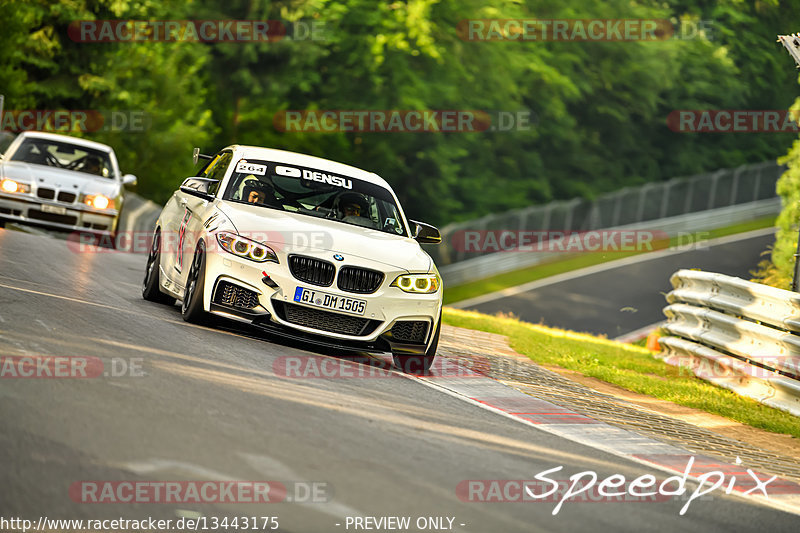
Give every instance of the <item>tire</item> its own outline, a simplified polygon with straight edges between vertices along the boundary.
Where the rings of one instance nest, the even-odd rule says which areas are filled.
[[[436,356],[441,328],[441,312],[440,314],[438,325],[432,341],[430,347],[426,350],[425,354],[420,355],[402,354],[393,353],[393,357],[394,365],[405,373],[418,374],[423,374],[429,371]]]
[[[203,291],[205,276],[205,246],[202,241],[198,243],[187,278],[186,286],[184,292],[184,297],[181,308],[183,319],[188,322],[199,324],[205,323],[209,317],[203,308],[204,295]]]
[[[154,234],[148,256],[142,288],[142,297],[146,300],[169,305],[175,305],[175,298],[161,292],[160,287],[160,231],[156,230]]]

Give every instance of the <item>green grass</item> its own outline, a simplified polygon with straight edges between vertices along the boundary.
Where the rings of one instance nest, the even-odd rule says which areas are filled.
[[[565,258],[552,261],[527,268],[501,274],[452,287],[445,287],[444,296],[444,301],[446,305],[493,292],[563,273],[647,252],[618,252],[600,253],[596,252],[581,254],[565,254]],[[717,229],[693,234],[693,241],[711,239],[773,226],[775,221],[775,216],[770,216]],[[688,238],[682,244],[674,238],[670,240],[669,247],[687,243]],[[661,249],[667,247],[667,243],[662,243]]]
[[[444,308],[443,319],[446,324],[505,335],[513,349],[538,363],[559,366],[621,387],[625,389],[684,406],[698,409],[768,431],[792,435],[800,439],[800,419],[696,378],[689,370],[671,366],[656,358],[646,348],[612,341],[604,338],[527,323],[509,317],[495,317],[474,312]]]

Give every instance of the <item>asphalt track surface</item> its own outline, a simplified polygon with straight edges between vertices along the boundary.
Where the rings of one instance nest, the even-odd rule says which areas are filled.
[[[346,527],[346,516],[411,516],[454,517],[453,532],[581,531],[608,532],[631,531],[797,531],[798,517],[717,491],[713,497],[693,502],[686,516],[678,515],[684,502],[676,498],[656,503],[566,502],[557,515],[552,515],[555,503],[471,503],[460,500],[455,489],[462,480],[532,479],[535,474],[563,464],[564,477],[591,469],[602,478],[619,473],[630,479],[647,473],[663,477],[661,472],[535,429],[443,393],[415,379],[393,374],[394,379],[288,378],[272,372],[281,357],[321,354],[227,324],[211,328],[185,324],[177,308],[146,302],[139,295],[145,256],[113,253],[75,253],[60,239],[0,229],[0,351],[1,355],[88,356],[102,359],[104,373],[95,379],[0,379],[0,517],[96,519],[156,517],[174,519],[191,511],[206,516],[277,516],[281,531],[310,532],[356,531]],[[87,480],[140,481],[249,480],[324,484],[325,503],[290,502],[262,504],[79,503],[70,498],[69,487]],[[357,364],[386,365],[385,358],[334,354]],[[116,363],[134,364],[142,370],[117,377],[110,375]]]
[[[681,268],[695,268],[750,279],[750,273],[763,258],[761,254],[775,241],[772,233],[712,246],[699,245],[678,253],[661,255],[654,259],[627,264],[615,268],[576,277],[484,303],[462,307],[489,314],[510,312],[527,322],[542,323],[548,326],[595,334],[605,334],[611,339],[666,319],[662,310],[667,304],[664,297],[671,289],[669,277]]]

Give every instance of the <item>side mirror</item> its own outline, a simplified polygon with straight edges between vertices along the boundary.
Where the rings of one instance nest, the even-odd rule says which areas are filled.
[[[435,244],[441,243],[441,235],[438,229],[431,225],[416,221],[411,220],[412,231],[414,232],[413,238],[420,243]]]
[[[204,178],[190,177],[185,180],[180,187],[180,191],[193,196],[209,201],[214,200],[214,195],[210,191],[211,186],[217,184],[218,180]]]
[[[122,182],[123,186],[130,186],[132,187],[137,185],[138,184],[138,180],[136,176],[131,174],[126,174],[122,176]]]

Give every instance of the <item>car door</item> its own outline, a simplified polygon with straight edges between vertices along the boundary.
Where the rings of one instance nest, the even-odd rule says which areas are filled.
[[[176,292],[182,293],[188,269],[191,262],[195,247],[208,211],[213,208],[211,202],[186,193],[178,189],[174,194],[167,206],[167,212],[163,222],[164,226],[165,243],[163,252],[165,272],[167,276],[176,286]],[[197,176],[212,179],[222,180],[232,159],[232,153],[227,150],[216,155]],[[209,192],[216,194],[218,186],[212,188]]]

